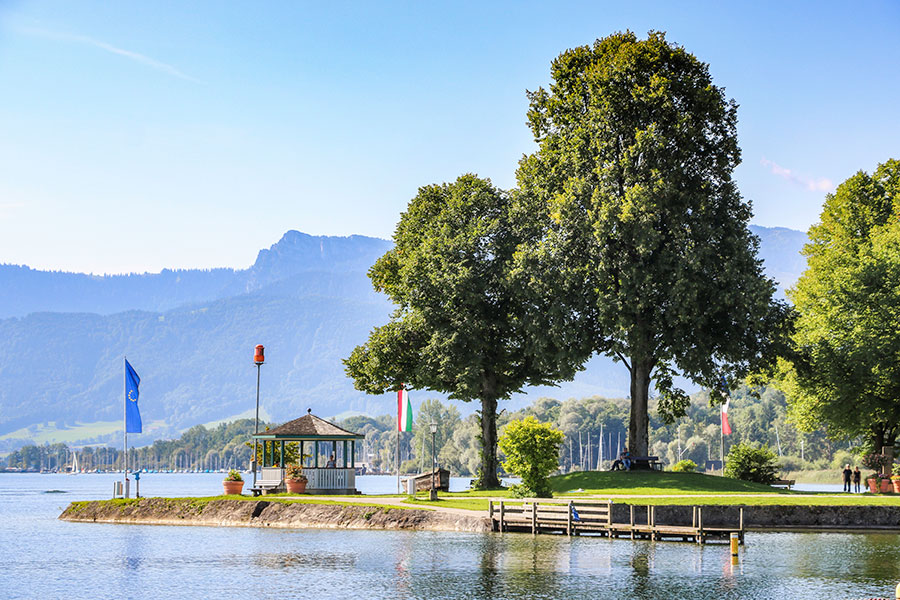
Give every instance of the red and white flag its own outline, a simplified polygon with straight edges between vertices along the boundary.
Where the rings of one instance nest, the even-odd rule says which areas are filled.
[[[723,435],[729,435],[733,432],[728,421],[727,415],[730,402],[730,396],[726,401],[721,410],[721,422]]]
[[[401,388],[398,392],[398,431],[405,432],[412,432],[413,421],[412,409],[407,390],[401,387]]]

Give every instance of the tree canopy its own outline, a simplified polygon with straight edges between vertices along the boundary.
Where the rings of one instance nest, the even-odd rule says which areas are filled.
[[[721,380],[733,383],[765,356],[770,333],[776,330],[785,309],[772,301],[775,284],[764,276],[757,254],[758,240],[747,229],[752,207],[741,199],[731,173],[741,160],[736,135],[737,107],[711,79],[708,66],[681,47],[667,41],[662,33],[651,32],[645,41],[626,31],[565,52],[552,62],[550,88],[530,92],[529,123],[540,149],[519,163],[517,201],[522,210],[549,215],[541,240],[520,256],[520,268],[538,282],[550,281],[566,292],[557,297],[578,320],[588,351],[609,355],[623,362],[631,374],[630,452],[647,455],[649,384],[655,380],[661,416],[669,420],[684,414],[689,398],[674,382],[677,374],[713,390],[712,399],[720,402]]]
[[[560,327],[559,335],[547,336],[553,314],[544,308],[542,297],[517,280],[513,271],[515,250],[535,231],[535,215],[513,212],[509,194],[473,175],[464,175],[452,183],[422,187],[402,215],[393,237],[395,246],[377,261],[368,273],[376,289],[387,294],[397,307],[389,323],[373,330],[367,342],[355,348],[344,363],[357,389],[377,395],[404,385],[409,389],[426,389],[447,393],[450,398],[466,401],[480,400],[482,459],[478,487],[497,487],[496,428],[497,403],[528,384],[540,385],[570,378],[579,367],[573,345],[566,343],[568,327]]]
[[[878,166],[872,175],[859,171],[827,196],[819,222],[809,230],[810,243],[803,249],[809,265],[789,294],[797,312],[792,352],[783,365],[781,385],[789,398],[792,418],[805,430],[814,430],[826,423],[830,435],[837,437],[865,436],[868,445],[876,452],[893,446],[900,432],[900,266],[900,161],[890,160]]]

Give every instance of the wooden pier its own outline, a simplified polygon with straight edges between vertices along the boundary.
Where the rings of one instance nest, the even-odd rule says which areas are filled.
[[[703,525],[703,507],[693,506],[691,524],[667,524],[657,523],[655,506],[615,505],[621,511],[628,507],[629,522],[618,522],[613,519],[613,503],[585,500],[555,501],[547,499],[526,499],[518,502],[492,501],[488,504],[492,531],[529,531],[534,534],[542,533],[574,535],[588,534],[620,538],[680,541],[702,544],[719,540],[728,541],[733,533],[737,533],[740,544],[744,543],[744,529],[743,508],[739,509],[737,526]]]

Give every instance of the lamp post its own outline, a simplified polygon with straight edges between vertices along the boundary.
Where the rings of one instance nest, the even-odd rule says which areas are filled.
[[[437,430],[437,425],[433,420],[430,424],[430,431],[432,435],[432,484],[430,492],[430,500],[435,501],[437,500],[437,491],[435,483],[435,469],[436,465],[435,454],[435,438]]]
[[[259,421],[259,402],[260,380],[261,365],[264,364],[265,359],[264,354],[264,345],[255,346],[254,362],[257,367],[257,385],[256,402],[255,425],[255,434],[259,433],[258,429]],[[257,447],[258,441],[254,437],[253,454],[251,464],[253,475],[253,487],[256,488],[257,476]]]

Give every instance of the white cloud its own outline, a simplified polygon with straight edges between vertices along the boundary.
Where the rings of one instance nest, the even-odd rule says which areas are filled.
[[[771,173],[803,187],[810,191],[817,192],[830,192],[834,190],[834,184],[829,178],[816,178],[794,172],[790,169],[781,166],[763,156],[760,163],[769,169]]]
[[[185,73],[173,66],[142,54],[121,48],[87,36],[49,31],[44,29],[29,27],[21,27],[17,30],[24,34],[57,41],[88,45],[125,58],[178,78],[197,83],[203,82]]]

